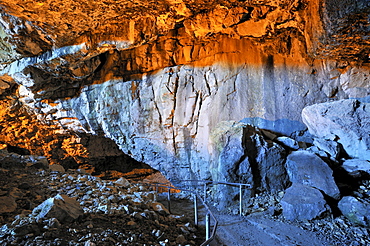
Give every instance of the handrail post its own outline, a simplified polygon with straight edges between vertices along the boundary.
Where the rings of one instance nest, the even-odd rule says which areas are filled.
[[[204,201],[207,202],[206,199],[207,201],[206,197],[207,199],[207,182],[205,182],[204,185]]]
[[[240,185],[239,188],[239,211],[241,217],[242,215],[242,211],[243,213],[242,208],[242,185]]]
[[[171,212],[171,206],[170,202],[171,204],[170,192],[170,188],[168,185],[168,193],[167,197],[168,201],[168,211]]]
[[[197,203],[197,197],[196,193],[193,193],[194,205],[194,223],[197,227],[198,225],[198,218]]]
[[[207,212],[206,219],[206,239],[207,241],[210,237],[210,214],[211,213]]]

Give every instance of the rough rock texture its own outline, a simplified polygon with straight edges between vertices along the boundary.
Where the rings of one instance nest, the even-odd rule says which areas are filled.
[[[245,150],[242,129],[235,133],[231,142],[226,139],[215,143],[213,136],[224,122],[249,124],[294,138],[304,138],[305,127],[301,118],[301,110],[308,105],[351,97],[365,97],[370,93],[368,64],[369,32],[366,16],[370,11],[367,1],[330,0],[230,1],[219,0],[119,1],[108,0],[100,1],[39,0],[31,2],[16,0],[0,2],[0,76],[0,141],[47,157],[51,163],[61,163],[68,168],[88,163],[97,166],[122,163],[122,171],[128,170],[129,156],[140,162],[146,163],[173,179],[222,179],[249,182],[262,189],[281,189],[286,181],[270,181],[283,176],[284,148],[258,136],[252,141],[259,142],[254,156],[244,156]],[[338,12],[335,7],[341,5],[347,6]],[[231,178],[225,175],[237,171]],[[264,155],[270,156],[268,161],[263,159]]]
[[[280,202],[283,209],[283,214],[286,219],[291,220],[310,220],[314,219],[318,217],[328,210],[328,207],[324,198],[320,191],[314,188],[304,185],[297,183],[293,183],[293,185],[287,189],[285,194],[283,198]]]
[[[365,203],[360,201],[354,197],[350,196],[346,196],[342,198],[338,204],[339,209],[340,209],[344,216],[348,218],[352,223],[359,225],[366,226],[370,226],[369,219],[370,219],[370,215],[369,211],[370,207],[370,204],[365,202]]]
[[[350,175],[355,177],[359,177],[363,174],[369,174],[370,176],[370,163],[368,160],[350,159],[343,162],[342,166]]]
[[[333,176],[333,172],[330,168],[321,158],[314,154],[307,151],[300,150],[302,151],[296,151],[289,155],[286,162],[286,166],[287,170],[290,180],[293,184],[298,183],[309,187],[313,187],[323,192],[327,195],[335,199],[340,199],[340,193],[338,188],[334,180]]]
[[[284,164],[286,156],[286,152],[284,148],[270,140],[264,138],[260,130],[252,126],[234,122],[221,122],[212,134],[212,141],[210,147],[214,156],[219,156],[218,160],[211,162],[214,163],[210,168],[213,180],[225,182],[236,182],[250,184],[252,189],[245,190],[245,197],[248,198],[255,193],[264,191],[271,192],[282,190],[286,188],[288,181],[288,176]],[[233,198],[238,195],[239,190],[234,187],[220,185],[217,187],[218,193],[218,202],[222,208],[229,205]]]
[[[75,199],[67,196],[68,195],[59,195],[59,194],[54,197],[48,199],[38,206],[32,210],[32,214],[39,220],[47,218],[55,218],[59,221],[63,223],[64,222],[71,222],[75,220],[79,217],[83,215],[83,210],[80,206],[79,202]]]
[[[332,160],[338,160],[340,156],[342,149],[341,144],[338,143],[338,142],[326,139],[323,139],[315,138],[313,142],[313,144],[319,148],[320,150],[324,151],[330,156]]]
[[[303,120],[312,134],[322,138],[331,139],[341,143],[344,149],[350,157],[362,159],[366,160],[370,160],[370,118],[369,103],[364,103],[354,99],[349,99],[347,100],[341,100],[336,102],[317,104],[309,106],[303,109],[302,114]]]

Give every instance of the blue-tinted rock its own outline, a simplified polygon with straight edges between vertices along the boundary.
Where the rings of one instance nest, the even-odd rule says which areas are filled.
[[[326,202],[323,196],[320,191],[314,188],[304,185],[297,183],[293,183],[291,187],[287,189],[285,194],[283,198],[280,203],[282,205],[284,217],[289,220],[311,220],[319,217],[328,210]]]
[[[350,196],[346,196],[342,198],[338,204],[338,207],[344,216],[349,219],[352,223],[359,225],[366,226],[370,226],[370,204],[366,203],[360,201],[354,197]]]
[[[311,134],[321,138],[330,139],[336,138],[339,144],[340,142],[347,154],[353,158],[368,160],[370,160],[370,138],[369,134],[370,130],[370,104],[361,102],[353,99],[347,99],[338,101],[326,103],[316,104],[307,107],[302,110],[302,119],[307,126]]]
[[[321,158],[314,154],[308,151],[301,150],[294,152],[288,156],[286,164],[287,171],[291,182],[296,183],[302,184],[307,186],[319,189],[332,198],[339,199],[340,193],[338,188],[334,180],[333,175],[333,171]]]
[[[359,177],[364,173],[370,174],[370,162],[366,160],[353,159],[349,159],[344,162],[342,166],[350,175],[355,177]]]

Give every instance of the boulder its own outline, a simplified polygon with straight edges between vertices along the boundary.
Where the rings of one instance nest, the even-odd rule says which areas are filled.
[[[289,177],[292,183],[299,183],[311,187],[316,188],[322,191],[327,195],[335,199],[339,199],[340,193],[338,188],[334,180],[333,176],[333,172],[330,168],[321,158],[314,154],[308,151],[300,150],[301,151],[296,151],[289,155],[286,162],[286,166]]]
[[[66,222],[70,222],[75,220],[83,215],[83,210],[80,206],[79,202],[74,199],[67,196],[58,194],[54,197],[48,199],[34,209],[32,213],[36,218],[37,220],[51,218],[56,218],[60,223]]]
[[[370,204],[366,203],[360,201],[354,197],[350,196],[346,196],[342,198],[338,204],[338,207],[344,216],[353,223],[357,225],[366,226],[370,226]]]
[[[217,132],[213,132],[213,143],[216,151],[220,151],[217,168],[214,172],[213,180],[229,182],[234,182],[250,184],[256,190],[269,192],[283,190],[287,187],[289,180],[285,167],[286,151],[282,146],[264,137],[265,135],[258,128],[245,124],[225,122],[223,125],[219,125]],[[238,188],[227,186],[220,186],[216,188],[218,192],[217,196],[219,207],[225,207],[229,206],[235,196],[239,194]],[[245,196],[251,196],[251,191],[246,189]]]
[[[314,188],[304,185],[297,183],[293,183],[292,186],[287,189],[285,194],[280,203],[282,207],[284,217],[289,220],[311,220],[321,216],[325,212],[329,209],[324,198],[320,191]]]
[[[370,174],[370,162],[366,160],[354,159],[345,160],[342,166],[351,176],[355,177],[359,177],[364,173]]]
[[[302,111],[302,119],[309,129],[310,133],[320,138],[331,139],[336,139],[338,143],[342,144],[344,149],[350,157],[359,159],[370,160],[370,139],[369,135],[370,129],[370,109],[369,103],[364,103],[354,99],[347,99],[326,103],[316,104],[306,107]]]
[[[268,191],[267,192],[284,190],[287,186],[289,180],[286,169],[284,164],[286,156],[286,152],[284,148],[278,144],[273,142],[269,140],[265,140],[260,134],[257,134],[252,137],[255,147],[250,148],[251,150],[256,149],[256,154],[255,158],[256,168],[251,170],[254,172],[254,180],[261,190]],[[247,147],[247,152],[251,152],[250,151]]]
[[[307,147],[306,151],[310,152],[319,156],[319,157],[326,158],[330,158],[329,154],[316,146],[312,146],[308,148]]]

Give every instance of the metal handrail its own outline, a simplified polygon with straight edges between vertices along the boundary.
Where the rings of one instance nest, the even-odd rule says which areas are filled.
[[[199,246],[205,246],[209,245],[209,243],[213,241],[215,236],[218,224],[218,222],[206,203],[201,197],[198,197],[197,193],[194,191],[182,188],[175,187],[171,186],[164,186],[169,183],[148,183],[136,182],[145,185],[151,186],[155,186],[156,190],[156,192],[158,192],[158,188],[167,188],[168,192],[168,209],[170,212],[170,190],[172,189],[179,190],[192,193],[194,196],[194,200],[195,220],[195,224],[198,225],[197,210],[197,198],[201,200],[203,204],[207,211],[206,220],[206,241],[205,241]],[[210,221],[209,216],[210,217],[214,220],[214,224],[211,235],[209,232],[210,228]]]
[[[204,200],[200,196],[199,198],[208,212],[206,216],[206,241],[201,244],[201,246],[207,246],[210,242],[214,240],[218,224],[217,220],[206,203],[207,193],[206,194],[208,184],[212,184],[216,185],[220,184],[225,185],[235,186],[239,187],[239,213],[242,217],[243,213],[242,208],[242,187],[251,189],[253,187],[249,184],[237,183],[219,181],[199,180],[182,180],[182,182],[193,182],[204,183]],[[197,200],[198,196],[196,192],[192,190],[188,190],[188,189],[170,186],[171,182],[163,183],[156,182],[150,183],[144,183],[138,182],[145,185],[154,186],[156,187],[156,193],[159,187],[163,188],[167,188],[168,192],[168,207],[170,212],[170,193],[171,189],[179,190],[189,192],[193,194],[194,198],[194,215],[195,225],[198,225],[197,210]],[[209,234],[210,224],[210,218],[211,216],[215,223],[211,234]]]
[[[222,181],[218,181],[200,180],[182,180],[182,182],[197,182],[204,183],[204,189],[203,187],[204,193],[204,199],[206,202],[207,196],[207,185],[210,184],[216,185],[220,184],[225,185],[235,186],[239,187],[239,215],[242,216],[243,214],[243,205],[242,200],[243,202],[242,195],[243,187],[246,188],[251,189],[252,187],[252,185],[248,184],[238,183],[226,182]]]

